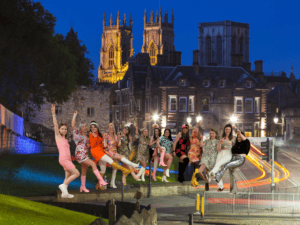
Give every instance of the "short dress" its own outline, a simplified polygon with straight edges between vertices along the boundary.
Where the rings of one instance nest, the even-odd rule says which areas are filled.
[[[179,158],[183,155],[187,155],[188,153],[187,147],[190,145],[190,141],[189,139],[185,137],[186,138],[181,138],[179,139],[177,144],[176,147],[176,151],[175,149],[177,157],[179,157]]]
[[[77,129],[73,131],[73,140],[74,140],[76,144],[75,157],[78,162],[81,163],[86,160],[89,159],[88,152],[87,144],[89,144],[89,138],[84,135],[78,130]]]
[[[119,148],[118,146],[118,150],[117,150],[119,154],[123,156],[127,159],[130,160],[131,152],[129,148],[129,140],[127,136],[122,136],[121,138],[121,142]]]
[[[219,142],[219,140],[215,139],[204,140],[204,149],[200,164],[205,164],[205,165],[208,170],[212,170],[216,162],[217,154],[218,156],[217,146]]]
[[[191,137],[190,140],[191,138],[191,147],[188,153],[188,155],[190,162],[199,162],[201,160],[202,152],[202,148],[200,146],[200,141],[199,139],[195,137]]]
[[[63,137],[62,136],[60,141],[56,141],[57,146],[59,151],[59,161],[60,165],[65,169],[63,170],[69,170],[75,168],[75,166],[72,162],[70,150],[70,146],[67,140]]]
[[[118,147],[118,143],[117,136],[112,137],[108,135],[109,139],[108,137],[107,143],[107,147],[104,148],[104,152],[108,155],[112,157],[115,157],[117,152]]]
[[[137,158],[138,161],[147,161],[149,157],[149,151],[148,153],[149,143],[149,138],[144,137],[144,135],[135,135],[136,139],[139,139],[139,143],[138,147]]]
[[[160,145],[161,147],[165,147],[166,151],[166,153],[170,154],[171,153],[171,149],[172,149],[174,143],[171,140],[164,136],[163,135],[160,139]]]
[[[105,154],[103,147],[103,140],[97,131],[97,135],[95,138],[92,133],[89,136],[90,145],[91,149],[91,153],[93,157],[96,161],[97,163]]]

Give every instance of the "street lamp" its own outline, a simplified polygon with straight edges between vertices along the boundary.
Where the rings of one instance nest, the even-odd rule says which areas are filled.
[[[237,117],[233,114],[230,118],[230,120],[233,124],[234,126],[237,121]],[[233,128],[233,135],[235,135],[235,132]]]
[[[197,116],[196,120],[197,118],[197,122],[202,121],[202,116],[198,115],[200,116]]]
[[[153,119],[156,125],[156,123],[157,119],[158,121],[159,116],[156,114],[154,114],[153,117]]]
[[[277,124],[279,119],[278,118],[276,114],[275,113],[274,122],[276,124]]]
[[[188,117],[187,119],[187,123],[190,124],[192,119],[190,118],[192,117]]]

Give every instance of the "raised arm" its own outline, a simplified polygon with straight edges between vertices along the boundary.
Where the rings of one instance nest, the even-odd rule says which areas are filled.
[[[55,135],[56,138],[60,139],[60,135],[57,121],[55,111],[55,106],[53,103],[51,109],[52,114],[54,127]]]
[[[74,113],[73,118],[71,124],[73,130],[76,130],[75,122],[77,114],[77,110],[75,110]]]
[[[247,138],[242,134],[240,130],[237,130],[237,135],[239,135],[241,137],[242,141],[246,140]]]
[[[150,140],[149,145],[152,146],[156,141],[155,142],[153,135]]]

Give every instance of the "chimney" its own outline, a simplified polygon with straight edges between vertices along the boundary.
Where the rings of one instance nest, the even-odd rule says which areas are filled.
[[[193,53],[193,65],[198,64],[199,64],[198,58],[199,56],[199,50],[194,50]]]
[[[250,75],[251,69],[251,62],[242,62],[242,66]]]
[[[171,66],[181,65],[181,52],[179,51],[169,51],[168,56],[168,65]]]
[[[255,63],[255,74],[263,73],[263,60],[257,60],[253,63]]]
[[[166,66],[167,65],[168,57],[167,55],[159,55],[161,54],[157,55],[157,66]]]

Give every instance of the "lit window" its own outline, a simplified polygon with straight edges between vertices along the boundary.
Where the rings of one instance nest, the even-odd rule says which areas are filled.
[[[151,43],[150,48],[150,61],[151,65],[155,65],[156,63],[156,59],[157,53],[153,43]]]
[[[209,104],[209,98],[203,98],[202,101],[203,112],[209,112],[210,111]]]
[[[246,98],[245,101],[245,113],[253,113],[253,99],[251,98]]]
[[[260,102],[260,98],[258,97],[255,98],[254,111],[255,113],[259,113],[259,109],[260,107],[259,106]]]
[[[169,96],[169,111],[172,112],[176,112],[177,108],[177,97],[175,96]]]
[[[279,109],[277,107],[276,109],[276,113],[278,113]]]
[[[236,97],[235,100],[235,112],[238,113],[243,113],[243,98],[239,97]]]
[[[110,67],[113,66],[114,62],[114,50],[112,46],[111,47],[109,50],[109,65]]]
[[[179,97],[179,111],[182,112],[186,112],[187,110],[187,98],[185,97]]]
[[[186,81],[185,80],[181,80],[180,83],[181,86],[185,86],[186,85]]]
[[[189,99],[189,112],[194,112],[194,96],[190,96]]]

